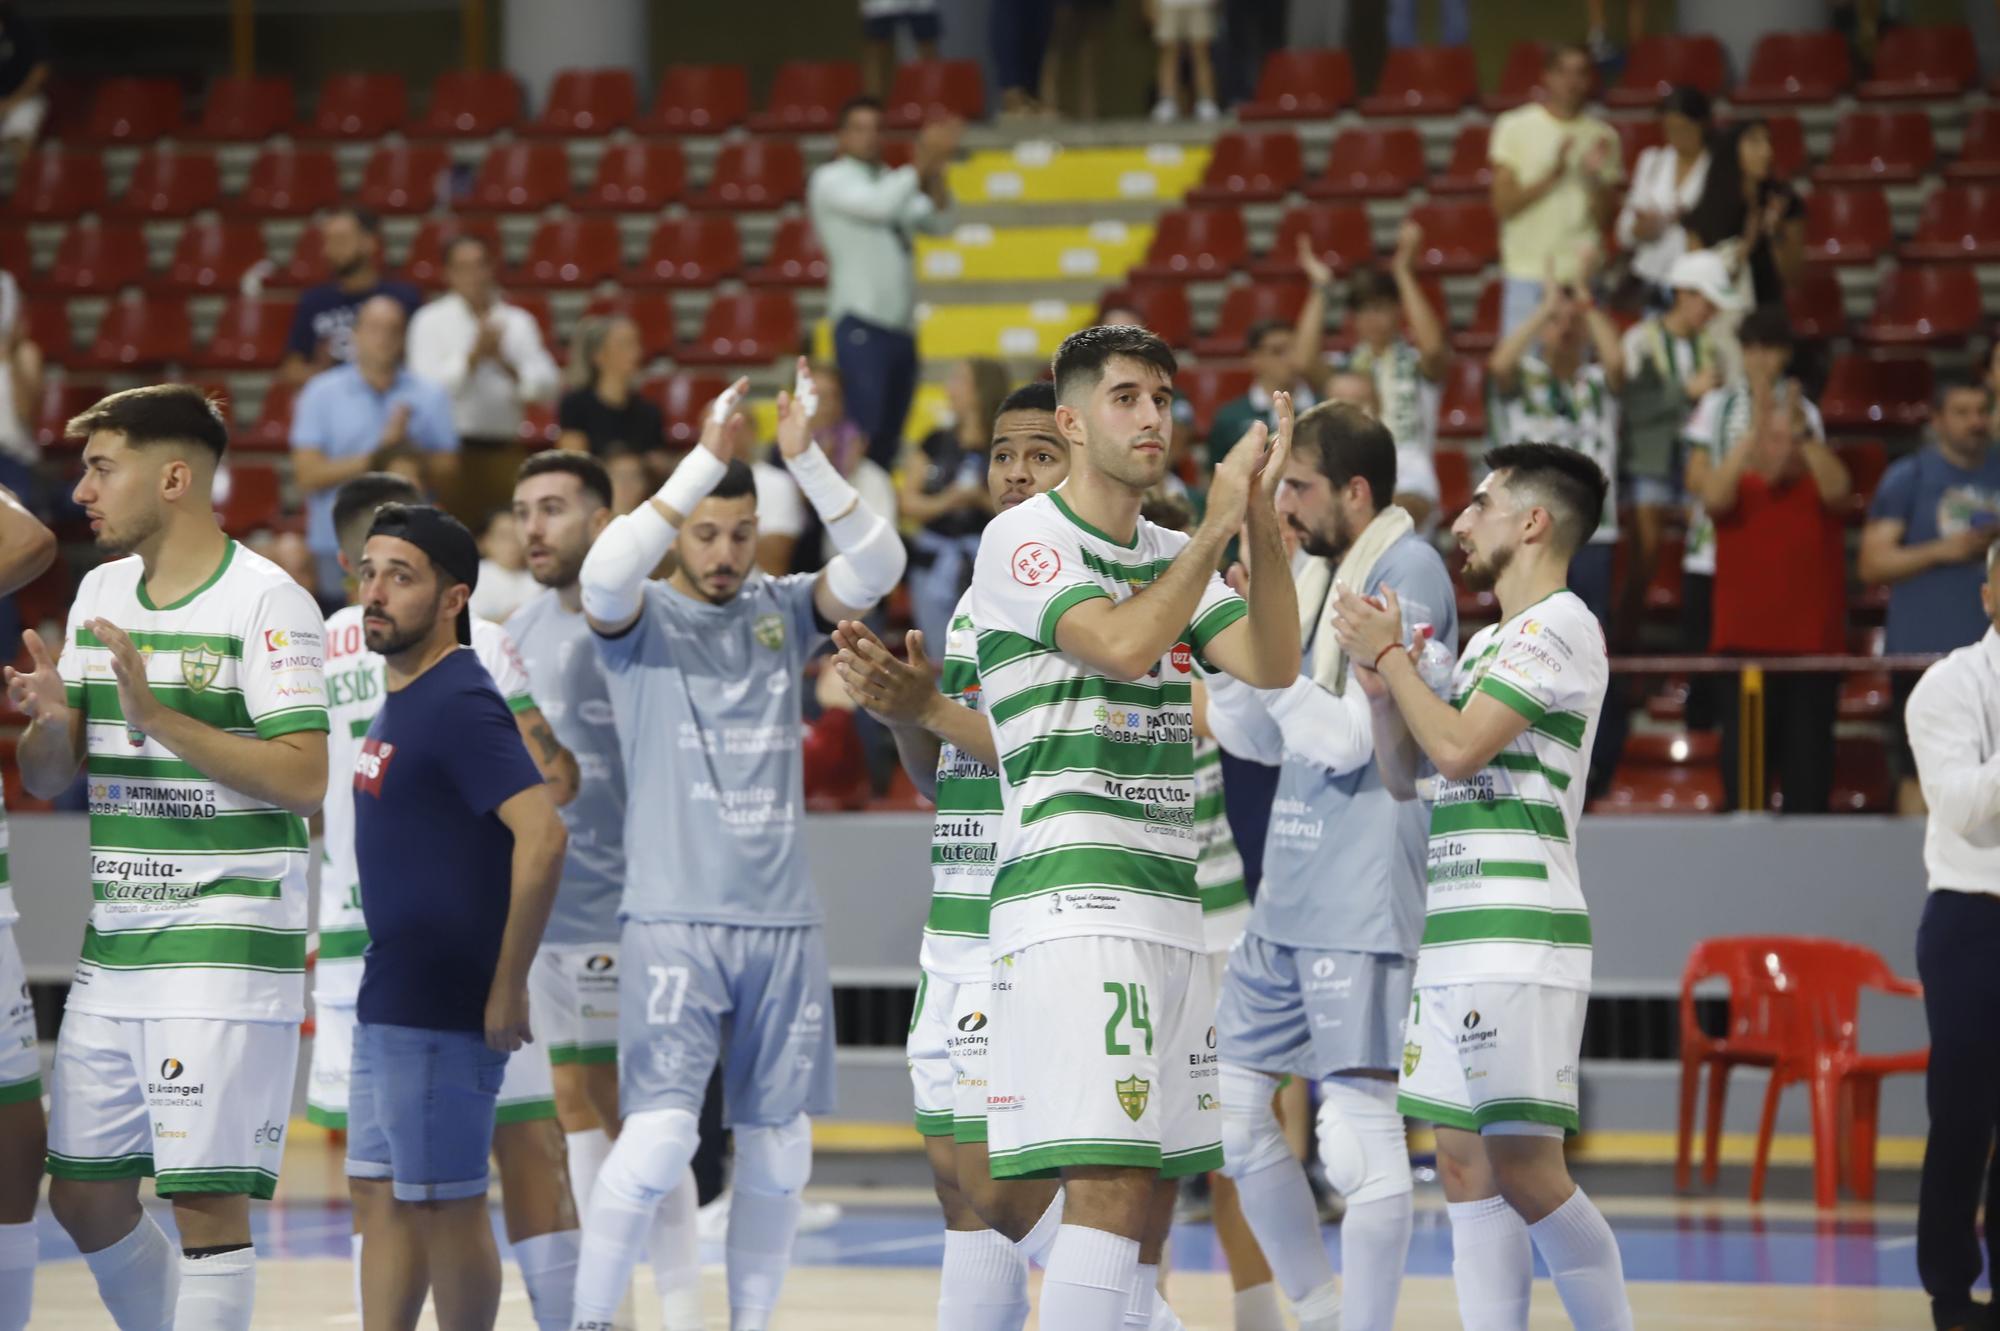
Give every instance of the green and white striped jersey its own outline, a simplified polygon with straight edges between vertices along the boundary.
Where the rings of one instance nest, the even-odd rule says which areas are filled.
[[[93,906],[68,1001],[76,1011],[115,1017],[192,1017],[295,1022],[303,1017],[303,976],[307,927],[307,831],[303,818],[215,782],[125,722],[108,651],[85,624],[100,617],[124,630],[148,660],[147,678],[161,703],[219,729],[266,740],[290,733],[327,730],[323,620],[310,595],[275,564],[231,541],[213,575],[195,591],[168,606],[154,606],[143,585],[143,563],[137,556],[102,565],[85,576],[74,601],[59,667],[71,706],[85,712]]]
[[[11,884],[10,859],[10,826],[3,803],[0,803],[0,928],[10,925],[19,920]]]
[[[1476,693],[1491,696],[1528,719],[1531,724],[1469,781],[1436,777],[1428,849],[1428,903],[1415,983],[1423,987],[1500,980],[1588,990],[1591,978],[1591,928],[1577,868],[1575,838],[1583,809],[1590,754],[1608,682],[1608,656],[1599,624],[1580,598],[1564,589],[1472,637],[1455,670],[1451,697],[1461,711]]]
[[[988,920],[991,891],[997,867],[997,842],[1003,810],[999,775],[982,762],[947,742],[940,749],[936,771],[936,805],[931,854],[933,881],[931,905],[923,936],[919,961],[926,972],[957,982],[984,980],[989,973]],[[961,704],[977,712],[982,699],[969,590],[955,607],[947,637],[939,689]]]
[[[1190,675],[1213,638],[1248,613],[1243,600],[1213,575],[1181,640],[1142,678],[1114,679],[1057,649],[1055,628],[1063,615],[1089,600],[1127,601],[1162,574],[1189,539],[1140,519],[1132,541],[1117,541],[1075,517],[1059,489],[1025,502],[992,520],[983,535],[970,595],[982,692],[996,734],[1004,812],[990,917],[991,954],[998,957],[1049,938],[1128,935],[1200,952],[1204,941],[1194,869],[1198,852]]]
[[[1220,745],[1213,738],[1197,738],[1194,749],[1195,805],[1194,822],[1198,849],[1196,880],[1202,914],[1204,950],[1211,954],[1227,952],[1247,926],[1251,908],[1246,888],[1243,863],[1226,816]]]
[[[1500,393],[1496,380],[1488,380],[1488,424],[1490,441],[1497,446],[1528,441],[1559,444],[1585,454],[1596,462],[1610,481],[1599,525],[1591,538],[1592,545],[1616,542],[1618,531],[1617,495],[1620,404],[1599,363],[1586,361],[1568,383],[1559,379],[1545,362],[1532,355],[1520,361],[1516,391],[1510,396]]]
[[[323,809],[322,857],[317,916],[318,954],[314,971],[314,1002],[350,1006],[357,1000],[368,936],[361,906],[354,838],[353,772],[369,727],[387,696],[384,658],[366,648],[361,606],[347,606],[326,619],[326,674],[331,731],[328,744],[329,781]],[[492,676],[509,709],[516,714],[534,707],[525,670],[511,641],[500,625],[474,618],[472,626],[472,648]]]

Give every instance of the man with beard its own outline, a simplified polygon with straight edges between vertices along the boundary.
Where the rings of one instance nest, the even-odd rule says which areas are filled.
[[[1259,692],[1223,679],[1212,686],[1208,721],[1221,741],[1246,758],[1282,764],[1266,847],[1262,886],[1243,942],[1230,953],[1218,1013],[1225,1172],[1236,1180],[1245,1214],[1304,1330],[1389,1331],[1412,1232],[1411,1178],[1403,1122],[1395,1103],[1395,1075],[1423,918],[1425,813],[1419,805],[1399,805],[1383,786],[1374,758],[1368,701],[1329,621],[1335,585],[1378,597],[1388,587],[1455,652],[1456,603],[1444,563],[1395,503],[1398,448],[1387,427],[1357,407],[1330,402],[1301,415],[1276,505],[1309,557],[1296,574],[1305,643],[1301,675],[1286,689]],[[1314,1197],[1271,1106],[1286,1076],[1320,1083],[1319,1148],[1329,1183],[1346,1198],[1341,1240],[1345,1290],[1340,1292],[1319,1234]]]
[[[1416,800],[1420,761],[1427,764],[1429,899],[1402,1061],[1398,1110],[1437,1125],[1439,1171],[1449,1204],[1459,1308],[1467,1331],[1524,1331],[1536,1251],[1541,1253],[1573,1324],[1582,1331],[1628,1331],[1633,1326],[1616,1239],[1602,1216],[1568,1176],[1563,1139],[1578,1130],[1578,1063],[1591,974],[1591,935],[1575,847],[1592,741],[1610,676],[1603,634],[1588,605],[1565,585],[1570,561],[1598,523],[1609,481],[1592,459],[1563,445],[1528,443],[1488,451],[1489,474],[1452,528],[1467,558],[1466,585],[1496,593],[1503,619],[1468,642],[1444,698],[1437,697],[1402,644],[1404,608],[1394,587],[1383,587],[1379,603],[1337,587],[1335,630],[1369,697],[1377,766],[1383,786],[1398,799]]]
[[[228,435],[218,410],[193,386],[164,385],[117,392],[69,422],[68,434],[84,439],[83,476],[74,491],[108,560],[88,573],[77,592],[59,665],[33,630],[23,635],[34,666],[6,672],[11,699],[32,721],[18,748],[23,782],[33,795],[53,798],[88,764],[93,905],[56,1050],[48,1137],[51,1210],[82,1251],[110,1315],[120,1328],[237,1331],[250,1326],[256,1275],[248,1198],[270,1198],[277,1182],[304,1006],[307,816],[319,808],[328,776],[321,620],[310,595],[275,565],[230,540],[218,526],[209,498]],[[181,1255],[139,1203],[139,1179],[149,1175],[174,1208]]]
[[[440,1328],[462,1331],[492,1327],[499,1305],[500,1269],[485,1199],[497,1095],[512,1055],[530,1041],[528,973],[556,894],[566,837],[556,805],[490,675],[472,650],[469,599],[479,571],[476,544],[463,526],[433,507],[390,503],[376,510],[359,569],[365,643],[384,661],[386,697],[370,725],[352,774],[356,857],[370,938],[357,1009],[348,1128],[347,1174],[363,1224],[362,1315],[364,1326],[411,1331],[431,1290]],[[551,1184],[569,1209],[558,1138]]]
[[[352,331],[360,307],[374,296],[387,296],[400,306],[406,319],[423,305],[423,295],[413,284],[383,277],[381,221],[374,213],[356,207],[340,207],[328,213],[319,224],[322,255],[329,280],[304,290],[297,305],[278,377],[294,387],[321,370],[352,360]]]

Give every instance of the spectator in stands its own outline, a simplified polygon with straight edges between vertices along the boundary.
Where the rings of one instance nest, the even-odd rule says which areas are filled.
[[[899,507],[903,518],[920,526],[915,535],[908,579],[915,622],[930,644],[943,643],[956,602],[968,586],[981,532],[992,511],[986,477],[993,422],[1012,385],[1005,367],[992,359],[973,359],[954,365],[945,384],[952,415],[951,423],[929,433],[903,462]]]
[[[1795,384],[1783,383],[1751,415],[1751,427],[1708,469],[1700,496],[1717,529],[1711,652],[1752,657],[1842,654],[1845,650],[1846,576],[1844,564],[1844,508],[1852,489],[1848,470],[1835,453],[1813,434]],[[1826,813],[1831,790],[1839,680],[1838,673],[1771,671],[1765,680],[1765,749],[1787,813]],[[1724,785],[1732,803],[1755,806],[1756,792],[1737,791],[1739,719],[1732,680],[1722,712]]]
[[[1151,113],[1154,123],[1170,123],[1180,117],[1181,65],[1185,58],[1192,72],[1195,96],[1194,114],[1201,123],[1214,123],[1219,117],[1212,49],[1215,38],[1218,0],[1146,0],[1146,8],[1157,50],[1156,78],[1157,100]]]
[[[989,6],[989,38],[1000,95],[999,115],[1010,117],[1039,116],[1045,113],[1038,96],[1042,85],[1042,66],[1053,19],[1053,0],[1016,0],[1003,4]]]
[[[1953,378],[1939,386],[1930,443],[1888,467],[1872,500],[1861,539],[1857,572],[1862,583],[1887,585],[1890,590],[1883,650],[1890,655],[1947,653],[1974,641],[1985,631],[1976,596],[1988,547],[2000,538],[2000,459],[1992,443],[1989,394],[1983,383]],[[1901,812],[1920,812],[1922,807],[1907,738],[1897,725]],[[1907,675],[1893,676],[1893,711],[1899,724],[1913,684]]]
[[[445,490],[456,479],[459,441],[453,424],[451,402],[442,389],[403,366],[405,311],[402,302],[386,294],[368,298],[357,311],[351,332],[353,359],[315,375],[299,393],[293,414],[291,444],[295,481],[307,504],[307,541],[319,565],[319,589],[324,596],[337,595],[343,586],[331,510],[335,489],[364,472],[382,469],[382,452],[411,445],[425,453],[424,483],[429,491]]]
[[[1631,254],[1631,272],[1645,286],[1648,306],[1663,307],[1674,299],[1668,276],[1674,262],[1689,249],[1683,217],[1700,202],[1709,172],[1710,103],[1705,93],[1693,87],[1677,87],[1660,103],[1659,116],[1665,143],[1641,151],[1615,225],[1618,244]]]
[[[629,448],[617,446],[601,456],[613,486],[612,508],[617,516],[635,511],[658,486],[645,456]],[[665,470],[670,474],[671,466]]]
[[[1546,59],[1542,79],[1545,97],[1499,116],[1493,127],[1488,155],[1493,168],[1491,203],[1500,223],[1500,252],[1505,282],[1501,326],[1502,336],[1513,331],[1535,311],[1550,277],[1560,283],[1576,283],[1601,251],[1599,234],[1613,219],[1623,169],[1616,134],[1606,122],[1583,114],[1593,77],[1590,55],[1583,47],[1571,44],[1552,47]]]
[[[1588,49],[1594,62],[1601,66],[1613,65],[1619,60],[1620,50],[1608,37],[1607,0],[1586,0],[1588,23]],[[1628,44],[1635,43],[1645,35],[1646,23],[1646,0],[1626,0],[1627,25],[1625,36]]]
[[[330,280],[306,290],[298,301],[283,360],[278,372],[281,381],[295,386],[332,365],[345,364],[351,359],[353,329],[359,308],[374,296],[388,296],[402,307],[405,318],[414,315],[423,302],[422,294],[409,283],[385,279],[381,272],[382,244],[380,221],[372,212],[344,205],[327,214],[320,222],[323,254]]]
[[[521,433],[525,405],[552,402],[559,384],[559,372],[533,313],[501,300],[488,243],[475,236],[461,234],[447,243],[443,258],[448,291],[416,312],[408,327],[409,371],[442,387],[452,400],[454,423],[461,445],[461,473],[454,509],[478,519],[510,504],[514,480],[524,454]]]
[[[562,398],[558,406],[559,448],[590,453],[603,460],[620,451],[660,459],[659,472],[664,477],[665,426],[662,411],[639,391],[638,378],[644,356],[638,325],[626,316],[587,316],[577,324],[570,364],[573,387]]]
[[[915,292],[912,245],[915,233],[948,231],[951,200],[944,173],[963,132],[959,121],[931,122],[919,132],[913,165],[890,170],[881,163],[881,103],[866,97],[853,100],[840,110],[835,158],[814,170],[807,194],[812,223],[826,254],[829,268],[828,312],[840,374],[853,388],[853,414],[869,437],[869,455],[881,466],[894,466],[918,371],[914,326]]]
[[[1223,7],[1221,70],[1221,91],[1226,100],[1241,102],[1252,100],[1266,57],[1286,46],[1286,0],[1224,0]],[[1345,45],[1344,40],[1327,44]]]
[[[1041,66],[1041,105],[1046,114],[1059,114],[1063,108],[1062,83],[1064,70],[1073,66],[1076,96],[1069,104],[1073,118],[1089,122],[1098,119],[1097,61],[1099,44],[1114,7],[1113,0],[1053,0],[1053,13],[1048,44]]]
[[[919,60],[936,60],[941,29],[938,0],[860,0],[862,27],[862,66],[864,91],[872,97],[887,98],[898,62],[898,35],[907,32]]]
[[[1280,391],[1291,391],[1296,411],[1301,413],[1316,402],[1316,394],[1308,379],[1301,374],[1296,329],[1291,325],[1273,319],[1254,324],[1244,340],[1254,378],[1245,394],[1222,404],[1215,412],[1209,434],[1208,457],[1219,459],[1258,421],[1274,429],[1273,394]]]
[[[527,569],[526,552],[519,525],[510,507],[491,510],[476,538],[479,554],[479,578],[469,605],[474,616],[497,623],[504,623],[516,609],[540,589]]]
[[[1417,0],[1389,0],[1387,22],[1388,44],[1393,49],[1415,47],[1423,44],[1418,31]],[[1467,45],[1469,41],[1469,20],[1467,0],[1438,0],[1437,11],[1439,32],[1438,43],[1447,46]]]
[[[38,27],[20,14],[16,0],[0,0],[0,136],[17,168],[36,140],[49,107],[45,90],[50,74],[45,41]]]
[[[42,455],[37,437],[44,376],[43,351],[30,335],[20,290],[13,275],[0,270],[0,357],[4,357],[4,367],[0,367],[0,483],[19,497],[30,510],[39,510],[40,483],[35,471]]]
[[[1786,289],[1802,270],[1805,254],[1804,203],[1789,183],[1775,177],[1775,153],[1767,124],[1759,119],[1734,123],[1719,135],[1711,151],[1711,162],[1700,201],[1684,220],[1690,249],[1712,248],[1721,253],[1749,297],[1745,308],[1783,303]]]

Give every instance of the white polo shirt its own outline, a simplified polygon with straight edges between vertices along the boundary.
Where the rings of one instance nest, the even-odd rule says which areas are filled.
[[[468,371],[468,358],[479,333],[480,318],[462,296],[450,292],[418,309],[409,322],[406,359],[412,373],[443,388],[451,400],[455,427],[461,438],[510,439],[519,431],[525,403],[554,400],[560,374],[542,339],[541,330],[533,315],[521,308],[496,301],[484,318],[500,323],[500,355],[515,371],[512,376],[488,358]]]
[[[1905,719],[1929,813],[1924,850],[1929,889],[2000,894],[2000,634],[1990,627],[1977,642],[1956,650],[1927,670],[1910,696]]]

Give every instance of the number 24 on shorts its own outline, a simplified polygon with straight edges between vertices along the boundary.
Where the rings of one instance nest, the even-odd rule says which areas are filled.
[[[1137,983],[1104,982],[1103,990],[1113,998],[1113,1011],[1105,1027],[1105,1046],[1107,1055],[1128,1055],[1131,1051],[1129,1045],[1119,1039],[1119,1024],[1126,1023],[1130,1039],[1143,1031],[1145,1053],[1151,1055],[1153,1045],[1153,1028],[1150,1018],[1150,1006],[1145,986]]]

